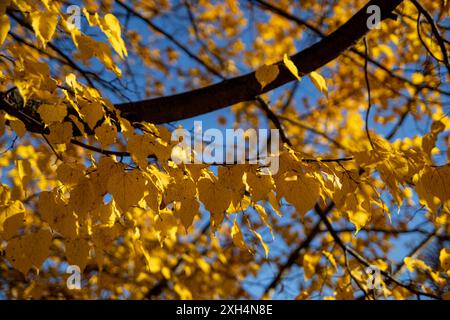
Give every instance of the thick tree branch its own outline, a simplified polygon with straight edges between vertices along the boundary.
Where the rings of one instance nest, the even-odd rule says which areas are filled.
[[[277,62],[280,72],[277,78],[263,89],[255,77],[255,72],[234,78],[203,88],[175,95],[128,103],[119,104],[115,105],[122,113],[124,117],[134,122],[148,121],[154,123],[165,123],[189,118],[217,110],[241,102],[254,100],[256,96],[268,92],[296,79],[285,67],[282,62]],[[292,56],[292,60],[296,65],[301,75],[307,74],[325,65],[339,56],[346,50],[350,48],[369,31],[367,24],[367,6],[376,5],[380,7],[382,20],[386,19],[391,13],[403,0],[396,0],[389,1],[381,0],[372,0],[341,27],[314,45]]]

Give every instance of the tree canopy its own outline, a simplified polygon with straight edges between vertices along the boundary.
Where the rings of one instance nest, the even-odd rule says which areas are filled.
[[[229,299],[252,298],[322,299],[450,299],[450,134],[449,3],[445,0],[359,0],[355,1],[221,0],[132,0],[1,0],[0,9],[0,299]],[[173,134],[183,128],[191,132],[193,119],[220,130],[239,129],[248,137],[252,129],[274,129],[279,133],[278,149],[267,150],[278,162],[277,170],[269,170],[259,163],[198,161],[198,151],[214,143],[204,136],[190,149],[175,149],[182,143]],[[79,271],[80,287],[70,287],[72,274],[69,270]],[[270,135],[266,140],[272,144],[278,136]]]

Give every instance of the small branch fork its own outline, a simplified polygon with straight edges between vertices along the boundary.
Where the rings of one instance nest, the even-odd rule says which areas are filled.
[[[331,223],[327,217],[322,210],[316,210],[327,229],[335,241],[345,254],[347,253],[354,257],[359,263],[366,267],[371,265],[366,258],[365,258],[354,249],[344,244],[342,240],[334,229]],[[388,280],[399,286],[404,288],[413,293],[420,296],[425,296],[439,300],[442,299],[441,297],[436,295],[419,290],[410,285],[406,285],[389,273],[385,271],[380,270],[381,275],[382,275]]]
[[[410,0],[413,5],[415,6],[419,13],[417,20],[418,20],[418,29],[419,37],[425,47],[432,57],[436,59],[439,62],[443,63],[445,66],[449,75],[450,75],[450,65],[448,53],[445,44],[448,41],[442,37],[434,20],[431,14],[416,0]],[[430,52],[428,47],[426,45],[422,40],[420,36],[420,17],[421,13],[424,16],[431,27],[431,30],[440,48],[443,58],[442,60],[436,58],[434,54]]]

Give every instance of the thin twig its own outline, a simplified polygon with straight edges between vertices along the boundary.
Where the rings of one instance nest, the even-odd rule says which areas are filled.
[[[57,160],[63,161],[61,157],[56,151],[50,142],[44,134],[41,134],[41,135],[44,139],[57,158]]]
[[[420,13],[424,15],[431,27],[432,32],[436,39],[440,48],[441,52],[443,56],[443,62],[447,69],[448,74],[450,74],[450,66],[449,59],[444,39],[441,35],[437,27],[431,14],[416,0],[410,0],[414,5]]]
[[[375,150],[375,148],[373,142],[371,138],[369,127],[370,111],[372,106],[371,97],[371,91],[368,73],[368,44],[367,39],[368,38],[364,37],[363,42],[364,42],[365,52],[365,60],[364,64],[365,80],[366,84],[368,93],[368,105],[365,117],[365,128],[368,139],[373,149]]]

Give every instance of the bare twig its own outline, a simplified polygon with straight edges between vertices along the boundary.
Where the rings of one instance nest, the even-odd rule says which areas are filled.
[[[364,69],[366,86],[367,86],[368,97],[367,102],[368,104],[365,117],[365,128],[368,139],[371,145],[372,149],[376,150],[375,149],[371,136],[369,128],[370,112],[372,106],[371,97],[371,92],[370,83],[368,75],[368,44],[366,36],[365,38],[364,36],[365,57]]]
[[[410,0],[421,14],[423,14],[426,19],[430,25],[433,33],[437,41],[443,56],[443,62],[447,69],[448,74],[450,74],[450,66],[449,59],[446,47],[444,38],[441,35],[437,27],[431,14],[416,0]]]

